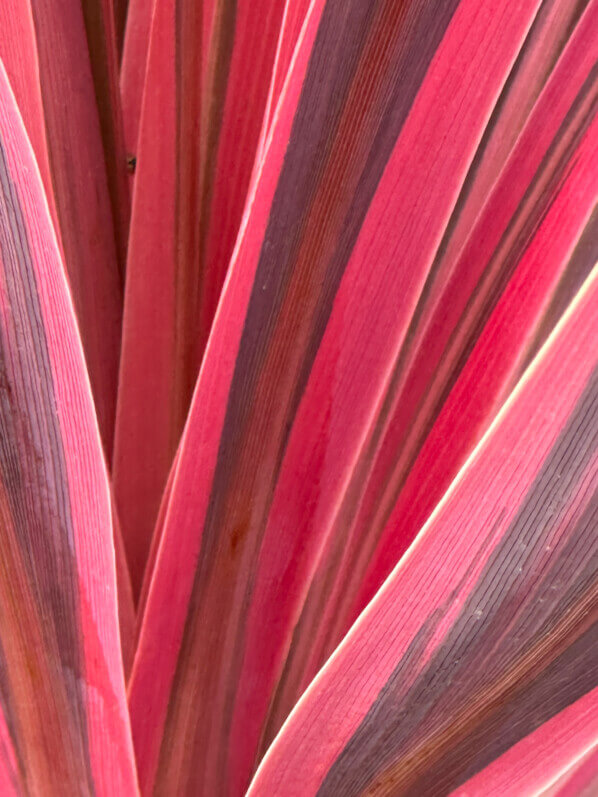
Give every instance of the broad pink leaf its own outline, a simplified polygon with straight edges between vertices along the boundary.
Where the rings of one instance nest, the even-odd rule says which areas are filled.
[[[56,795],[91,793],[105,795],[138,793],[125,694],[117,616],[115,566],[108,479],[84,359],[65,273],[35,160],[2,66],[0,70],[0,310],[1,382],[0,511],[1,515],[0,622],[1,655],[0,700],[5,721],[0,733],[14,750],[17,793]],[[2,769],[6,768],[6,747],[4,743]]]
[[[536,327],[545,325],[546,308],[559,280],[567,273],[574,249],[598,196],[598,169],[593,104],[598,85],[588,79],[597,50],[598,3],[593,3],[571,39],[482,212],[459,251],[453,246],[480,168],[480,160],[473,161],[474,179],[464,183],[465,202],[458,202],[447,231],[448,243],[441,242],[431,276],[413,318],[408,337],[396,361],[388,387],[330,522],[330,530],[293,636],[280,685],[272,705],[264,744],[270,742],[298,698],[413,538],[484,431],[537,334]],[[518,60],[525,62],[524,49],[539,43],[531,31]],[[586,275],[596,261],[587,258],[583,261]],[[518,87],[512,75],[506,87]],[[362,584],[369,563],[369,582]],[[503,97],[498,106],[509,106]]]
[[[313,2],[248,208],[204,360],[180,451],[131,679],[130,704],[142,788],[197,794],[242,793],[255,766],[260,738],[293,629],[332,514],[383,392],[447,223],[486,124],[536,12],[537,2],[500,2],[489,16],[477,1],[405,3]]]
[[[282,793],[286,795],[439,794],[454,790],[531,732],[597,686],[598,672],[587,664],[598,654],[598,594],[595,529],[598,513],[598,272],[596,268],[572,308],[525,375],[404,557],[300,700],[264,759],[249,791],[250,797]]]
[[[136,594],[139,590],[160,500],[188,410],[199,367],[238,230],[258,144],[277,42],[282,6],[269,0],[221,1],[203,5],[191,0],[157,0],[154,11],[138,149],[128,263],[114,473],[115,491]],[[210,29],[207,54],[202,51],[205,25]]]
[[[592,749],[575,765],[571,767],[571,771],[563,774],[555,786],[547,791],[544,797],[592,797],[598,792],[598,742],[597,740]]]

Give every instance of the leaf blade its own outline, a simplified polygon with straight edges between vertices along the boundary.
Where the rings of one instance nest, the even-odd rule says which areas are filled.
[[[0,693],[18,763],[19,792],[59,794],[89,790],[101,794],[138,793],[126,703],[117,617],[114,553],[107,474],[73,306],[37,168],[3,67],[0,71],[0,140],[2,268],[0,279],[2,366],[0,510],[3,518],[0,631],[3,665]]]
[[[597,638],[596,572],[588,558],[598,491],[597,446],[598,353],[585,336],[597,332],[598,274],[596,268],[563,322],[525,376],[405,556],[305,694],[264,759],[248,794],[275,794],[283,776],[286,794],[359,794],[369,788],[374,793],[412,789],[453,789],[521,738],[529,725],[550,717],[596,686],[595,676],[585,665]],[[558,571],[562,577],[556,594],[549,591]],[[463,511],[475,501],[476,511]]]

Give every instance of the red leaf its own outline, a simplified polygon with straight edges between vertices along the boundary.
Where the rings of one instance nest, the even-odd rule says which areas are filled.
[[[492,108],[535,13],[537,2],[500,2],[489,16],[477,2],[398,4],[384,0],[371,4],[344,1],[313,4],[246,215],[204,360],[179,455],[131,680],[130,702],[142,787],[179,793],[242,792],[252,771],[268,709],[310,575],[316,563],[326,526],[381,397],[445,227]]]
[[[0,569],[0,629],[1,649],[0,698],[8,734],[15,753],[14,776],[18,794],[137,794],[137,790],[118,632],[114,555],[107,474],[74,312],[39,173],[3,69],[0,73],[0,364],[0,428],[0,512],[2,516],[2,565]],[[3,757],[1,778],[6,778],[7,759]]]
[[[533,341],[559,277],[567,272],[570,254],[597,199],[596,127],[587,130],[593,119],[593,102],[598,86],[588,78],[596,52],[594,31],[598,18],[598,4],[593,4],[569,44],[477,221],[458,248],[455,244],[463,234],[462,221],[469,217],[468,201],[476,191],[478,173],[488,174],[477,156],[447,229],[409,329],[357,461],[328,522],[327,539],[296,627],[263,742],[270,743],[294,704],[402,554],[456,474],[460,465],[484,432]],[[521,64],[532,58],[534,47],[542,44],[535,24],[518,59]],[[520,88],[512,74],[497,108],[508,108],[510,92]],[[494,116],[495,131],[512,120]],[[586,276],[596,260],[582,258]],[[544,326],[544,339],[552,327]]]
[[[149,43],[152,13],[155,4],[154,0],[129,0],[120,74],[120,83],[125,144],[129,157],[136,157],[137,149],[142,100],[149,49]]]
[[[125,268],[130,210],[129,184],[118,76],[118,57],[115,24],[112,0],[81,0],[97,106],[102,140],[108,188],[112,212],[119,267],[123,273]]]
[[[193,0],[157,0],[154,12],[140,133],[126,287],[124,329],[114,472],[115,491],[136,594],[139,590],[160,500],[188,410],[201,359],[240,222],[258,143],[276,47],[282,5],[266,0],[245,0],[235,3],[224,0],[204,7]],[[210,33],[208,54],[201,51],[207,27]]]
[[[545,797],[554,794],[562,794],[557,785],[578,779],[578,769],[585,768],[589,751],[590,758],[594,754],[598,743],[598,687],[545,722],[455,791],[453,797],[467,797],[478,794],[487,797],[517,797],[524,794],[541,794]],[[580,789],[570,793],[570,797],[579,797],[581,793]],[[594,767],[594,776],[598,770]]]
[[[59,234],[46,138],[44,114],[39,79],[39,68],[33,20],[29,1],[17,3],[3,3],[0,7],[1,20],[0,25],[0,57],[3,62],[30,140],[41,174],[53,221]],[[17,48],[15,42],[20,43]]]
[[[20,66],[28,81],[19,93],[19,100],[27,109],[28,125],[34,114],[36,129],[41,125],[37,95],[41,97],[51,179],[61,242],[82,337],[102,436],[109,457],[112,446],[120,338],[122,292],[115,243],[115,235],[101,131],[82,10],[79,0],[19,0],[9,5],[24,24],[23,51],[15,52],[14,40],[8,43],[13,51],[11,62],[17,61],[20,54],[27,60]],[[43,149],[36,133],[34,140],[37,155]],[[45,158],[41,156],[42,174],[47,185]],[[32,21],[35,43],[30,39]],[[37,63],[29,62],[35,56]]]
[[[454,789],[532,731],[596,686],[596,672],[586,664],[598,655],[598,586],[595,556],[595,531],[598,508],[598,335],[598,269],[594,273],[565,319],[516,389],[400,563],[299,702],[261,764],[248,795],[329,795],[444,793]]]

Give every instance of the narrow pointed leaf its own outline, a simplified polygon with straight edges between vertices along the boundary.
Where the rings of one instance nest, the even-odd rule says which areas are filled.
[[[1,515],[0,622],[1,655],[0,700],[16,761],[16,791],[20,794],[137,794],[119,640],[109,487],[96,418],[73,308],[41,181],[4,69],[0,69],[0,337],[2,370],[0,412],[0,511]]]
[[[39,64],[33,19],[29,1],[20,3],[3,3],[0,7],[1,20],[0,25],[0,58],[3,62],[32,146],[42,178],[47,199],[57,231],[59,235],[46,136],[44,113],[39,78]],[[17,48],[15,42],[20,43]]]
[[[576,776],[579,768],[585,766],[586,757],[593,755],[598,744],[598,688],[591,691],[547,721],[455,791],[452,797],[469,797],[475,795],[486,795],[490,797],[517,797],[523,794],[541,794],[545,797],[554,794],[560,794],[558,784],[564,785]],[[579,791],[571,793],[571,797],[579,797]]]
[[[130,214],[130,197],[127,160],[119,89],[117,44],[112,0],[82,0],[81,4],[84,20],[104,154],[108,189],[110,199],[119,269],[124,275]]]
[[[34,25],[39,65],[39,76],[52,181],[63,250],[81,333],[102,436],[107,454],[111,453],[115,411],[122,304],[122,288],[116,249],[113,218],[97,104],[81,3],[77,0],[16,0],[17,5],[29,5]]]
[[[240,223],[259,140],[277,43],[283,5],[266,0],[197,4],[194,0],[157,0],[154,11],[137,158],[125,303],[124,331],[114,470],[115,490],[136,593],[140,587],[161,496],[186,417],[201,360]],[[150,406],[143,397],[154,395]]]
[[[598,653],[598,600],[596,526],[598,507],[598,347],[598,274],[596,269],[562,324],[539,355],[398,566],[301,699],[263,761],[248,795],[284,795],[441,794],[454,790],[535,729],[597,686],[598,673],[587,665]]]
[[[376,408],[443,232],[488,119],[535,14],[537,2],[499,3],[493,15],[482,14],[478,2],[397,4],[389,2],[332,2],[313,4],[249,206],[203,364],[181,447],[131,680],[130,703],[142,788],[198,794],[241,793],[253,769],[269,706],[309,578],[324,540],[322,535]],[[443,102],[438,101],[437,85],[444,85]],[[168,617],[161,607],[168,591]]]
[[[125,30],[120,75],[120,85],[125,144],[129,159],[136,157],[143,91],[149,50],[150,31],[154,0],[130,0]],[[130,171],[134,173],[131,165]]]

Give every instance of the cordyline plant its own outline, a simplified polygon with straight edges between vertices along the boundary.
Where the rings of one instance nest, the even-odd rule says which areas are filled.
[[[380,795],[598,795],[598,146],[598,0],[2,0],[0,18],[0,795],[177,795],[273,797]]]

